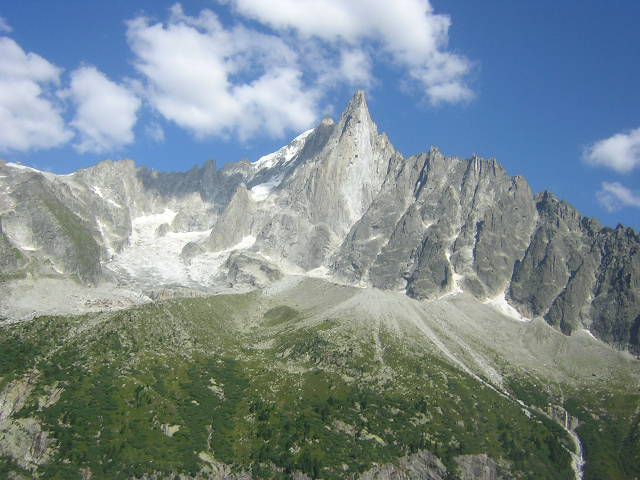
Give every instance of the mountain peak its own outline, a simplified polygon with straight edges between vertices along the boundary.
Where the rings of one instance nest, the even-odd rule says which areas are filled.
[[[366,95],[364,91],[362,90],[357,90],[354,94],[351,100],[349,105],[355,105],[367,107],[366,102]]]
[[[372,119],[369,112],[365,94],[362,90],[358,90],[354,95],[341,116],[336,133],[341,139],[345,134],[369,143],[378,136],[377,126]]]
[[[366,117],[371,120],[366,99],[365,91],[359,89],[353,96],[348,105],[342,117],[351,116],[355,116],[361,118]]]

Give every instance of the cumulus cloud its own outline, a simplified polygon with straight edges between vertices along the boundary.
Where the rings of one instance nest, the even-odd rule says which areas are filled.
[[[0,150],[26,151],[30,150],[50,148],[66,143],[73,135],[65,127],[64,121],[54,102],[52,91],[59,83],[61,70],[40,56],[32,52],[26,53],[12,38],[0,37],[0,126]]]
[[[277,8],[261,0],[229,0],[237,13],[281,32],[292,32],[302,39],[316,38],[335,45],[346,44],[352,47],[373,44],[391,59],[393,63],[406,69],[410,77],[421,83],[428,98],[433,104],[458,102],[470,100],[474,95],[465,80],[471,68],[469,60],[460,55],[447,51],[448,33],[451,23],[449,16],[434,13],[428,0],[352,0],[348,2],[341,0],[279,0]]]
[[[92,152],[101,153],[119,148],[133,142],[134,138],[133,129],[137,120],[137,112],[142,102],[133,93],[123,86],[112,81],[104,74],[92,66],[84,66],[72,71],[69,88],[61,93],[62,97],[69,98],[75,107],[75,113],[70,125],[78,131],[78,140],[74,147],[80,153]]]
[[[187,14],[179,4],[173,5],[166,21],[158,22],[140,15],[127,23],[127,39],[134,56],[134,67],[144,80],[144,94],[150,105],[166,119],[200,137],[236,135],[244,140],[257,134],[281,136],[288,130],[298,131],[312,125],[322,110],[319,104],[338,86],[367,88],[377,83],[373,73],[375,62],[384,61],[403,72],[418,85],[433,104],[467,101],[474,95],[465,82],[471,63],[464,57],[447,51],[449,16],[435,14],[427,0],[354,0],[347,2],[336,0],[281,0],[276,8],[266,2],[255,0],[218,0],[223,4],[228,4],[240,21],[231,25],[223,24],[214,11],[205,9],[194,15]]]
[[[585,151],[584,158],[589,164],[611,168],[617,172],[622,173],[627,173],[640,166],[640,127],[625,133],[620,133],[599,141],[588,147]]]
[[[0,16],[0,33],[8,33],[12,32],[13,29],[4,17]]]
[[[76,133],[75,149],[80,152],[103,152],[119,148],[134,141],[134,131],[142,97],[161,116],[199,137],[234,135],[244,140],[257,135],[279,137],[290,131],[299,131],[312,125],[321,114],[327,114],[326,100],[338,87],[369,88],[378,83],[373,72],[380,61],[398,70],[402,76],[418,85],[432,104],[466,101],[474,96],[466,81],[472,64],[464,57],[448,50],[449,16],[434,13],[428,0],[349,0],[279,0],[277,9],[262,0],[217,0],[237,15],[232,23],[223,23],[213,11],[205,8],[195,15],[186,14],[178,3],[172,6],[165,21],[154,21],[141,15],[127,23],[127,40],[132,52],[136,77],[125,86],[114,82],[94,67],[80,67],[70,73],[68,86],[60,87],[61,69],[35,53],[25,52],[12,38],[0,38],[0,151],[23,151],[56,147],[69,142]],[[165,132],[157,123],[144,127],[145,134],[154,141],[163,142]],[[71,118],[67,126],[60,109],[69,100]],[[7,21],[0,15],[0,34],[13,31]]]
[[[640,208],[640,193],[634,192],[620,183],[618,182],[603,182],[601,185],[601,190],[596,193],[599,202],[604,208],[610,212],[618,210],[624,207],[631,207]]]
[[[277,36],[251,31],[241,25],[226,29],[212,11],[204,10],[196,17],[185,15],[180,5],[172,7],[170,19],[165,23],[151,23],[147,18],[139,17],[128,23],[127,38],[134,55],[134,66],[145,79],[147,96],[151,105],[167,119],[190,131],[198,137],[235,134],[244,140],[259,131],[272,136],[280,136],[288,129],[298,130],[308,127],[316,118],[318,92],[303,83],[303,72],[298,63],[298,54]]]

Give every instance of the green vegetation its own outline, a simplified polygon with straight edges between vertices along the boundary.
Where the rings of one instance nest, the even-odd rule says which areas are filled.
[[[582,390],[573,392],[564,405],[570,413],[578,418],[581,424],[577,429],[588,461],[585,471],[585,480],[607,479],[616,480],[640,478],[640,390],[633,393],[618,392],[614,390],[601,391]]]
[[[541,380],[520,375],[522,376],[510,377],[507,383],[508,390],[512,393],[514,397],[519,399],[529,406],[536,407],[542,410],[546,410],[548,405],[557,401],[553,398],[549,391],[549,385],[545,386]]]
[[[378,334],[385,349],[377,351],[371,337],[336,318],[311,324],[292,306],[269,305],[262,311],[258,293],[172,301],[115,313],[65,317],[42,317],[28,323],[5,327],[0,340],[0,388],[35,368],[39,373],[37,385],[19,416],[37,418],[56,441],[55,460],[39,468],[42,479],[79,479],[81,469],[90,469],[94,479],[130,478],[153,472],[195,474],[213,460],[264,478],[287,478],[292,471],[303,471],[312,477],[343,478],[425,448],[438,456],[452,472],[458,455],[486,453],[523,479],[573,479],[569,452],[574,447],[563,429],[544,415],[526,411],[518,404],[436,358],[409,346],[382,328]],[[512,383],[512,390],[532,404],[544,404],[546,400],[527,384]],[[43,409],[38,401],[52,384],[65,388],[58,401]],[[0,475],[16,468],[8,458],[0,461]],[[638,442],[638,419],[634,436],[628,437],[631,450]],[[166,436],[167,426],[177,426]]]

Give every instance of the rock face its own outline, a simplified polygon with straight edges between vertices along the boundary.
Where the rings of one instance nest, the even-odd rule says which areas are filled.
[[[446,468],[439,458],[427,451],[423,450],[411,455],[403,457],[399,460],[397,465],[393,464],[387,464],[376,467],[362,474],[358,478],[362,480],[389,480],[393,479],[414,480],[445,480],[449,476]]]
[[[510,279],[514,263],[526,248],[536,220],[535,209],[531,192],[526,182],[520,177],[511,178],[495,161],[474,158],[469,161],[446,158],[435,148],[428,153],[396,162],[385,181],[381,194],[343,242],[333,267],[337,273],[346,273],[348,278],[367,281],[379,288],[404,290],[414,298],[428,298],[461,288],[481,297],[491,297],[504,291]]]
[[[27,174],[26,178],[21,179],[14,191],[15,208],[7,214],[2,216],[3,233],[10,239],[16,240],[15,248],[21,250],[20,254],[25,254],[38,259],[43,268],[48,267],[58,272],[63,272],[75,276],[84,282],[94,283],[100,274],[100,248],[91,232],[92,228],[91,224],[72,210],[75,199],[65,190],[48,182],[43,176]]]
[[[462,455],[455,458],[456,463],[458,467],[460,480],[504,480],[512,478],[507,469],[502,467],[492,459],[485,454],[478,455]]]
[[[34,470],[40,465],[47,462],[55,447],[54,442],[49,433],[43,429],[39,421],[34,418],[13,418],[24,407],[31,392],[35,386],[35,382],[38,376],[38,372],[33,372],[24,378],[15,380],[4,387],[0,394],[0,457],[9,457],[24,470]],[[58,400],[54,398],[53,403]]]
[[[515,266],[509,294],[523,314],[531,316],[543,316],[551,325],[557,325],[564,333],[570,333],[580,326],[586,327],[603,340],[624,347],[628,344],[634,349],[639,345],[638,328],[640,320],[640,236],[631,229],[619,226],[614,230],[602,227],[593,220],[583,217],[569,205],[559,200],[546,191],[537,197],[536,204],[540,219],[524,256]]]
[[[324,265],[350,229],[361,217],[378,195],[392,159],[400,159],[386,137],[379,134],[369,114],[364,95],[358,92],[337,124],[325,120],[315,130],[300,137],[274,157],[256,161],[258,172],[248,183],[247,188],[239,187],[210,235],[209,248],[216,250],[232,247],[245,237],[253,236],[263,252],[308,270]],[[262,168],[267,162],[270,167]]]
[[[25,260],[19,249],[15,248],[7,237],[3,232],[1,222],[0,225],[0,271],[5,275],[10,275],[15,272],[20,270],[24,264]]]
[[[279,150],[256,161],[227,164],[219,170],[213,161],[184,173],[162,173],[136,167],[132,161],[104,162],[68,176],[58,176],[0,161],[0,215],[0,279],[27,273],[70,276],[89,284],[125,270],[110,270],[109,261],[141,239],[158,238],[178,253],[172,261],[191,265],[188,278],[210,278],[222,282],[261,286],[287,272],[301,273],[318,269],[343,282],[405,292],[416,299],[429,299],[464,291],[480,299],[508,303],[526,317],[541,317],[567,334],[582,327],[615,346],[640,351],[640,235],[629,227],[604,228],[547,192],[535,196],[524,178],[510,176],[495,160],[473,157],[467,160],[447,157],[436,149],[404,159],[372,122],[363,93],[357,93],[337,123],[326,119]],[[141,231],[156,218],[161,218],[150,236]],[[233,255],[241,249],[248,255]]]

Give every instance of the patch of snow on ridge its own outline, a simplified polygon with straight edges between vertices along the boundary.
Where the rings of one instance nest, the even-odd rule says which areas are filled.
[[[61,176],[50,172],[42,171],[35,168],[20,164],[11,162],[6,162],[5,166],[19,170],[28,171],[40,174],[44,176],[49,179],[58,178]]]
[[[505,292],[483,302],[484,303],[491,306],[496,310],[505,315],[516,320],[523,322],[528,322],[531,320],[524,316],[517,311],[514,307],[510,305],[506,299]]]
[[[291,143],[270,154],[261,157],[253,164],[257,170],[268,169],[278,164],[285,164],[292,160],[295,155],[301,150],[307,137],[314,131],[310,129],[297,136]]]
[[[269,181],[261,184],[256,185],[249,190],[249,195],[252,200],[256,202],[261,202],[267,199],[272,192],[274,188],[278,186],[282,180],[282,176],[277,176]]]
[[[237,250],[243,250],[251,248],[256,242],[256,237],[251,235],[243,237],[243,239],[235,245],[229,248],[217,253],[225,253]]]
[[[42,174],[47,173],[34,168],[24,165],[11,162],[9,162],[4,165],[17,169],[31,171]]]
[[[117,208],[122,208],[122,206],[111,199],[106,197],[102,191],[99,187],[94,185],[95,186],[91,186],[91,190],[97,195],[108,203],[109,203]]]

